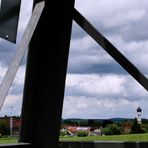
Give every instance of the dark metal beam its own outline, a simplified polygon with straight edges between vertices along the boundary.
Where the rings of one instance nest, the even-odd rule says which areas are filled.
[[[1,37],[11,42],[16,43],[16,40],[18,24],[19,16],[20,12],[21,0],[1,0],[0,9],[0,37]]]
[[[141,142],[135,141],[131,142],[133,141],[128,142],[118,141],[105,141],[107,142],[101,141],[69,141],[71,142],[67,141],[63,141],[60,143],[60,147],[58,148],[147,148],[148,146],[148,142],[146,141]]]
[[[139,71],[137,67],[130,62],[120,51],[105,38],[94,26],[92,26],[90,22],[75,9],[74,10],[74,20],[89,34],[103,49],[112,57],[127,71],[130,75],[134,77],[135,81],[136,79],[148,92],[148,79]]]
[[[74,6],[74,0],[45,0],[45,7],[40,20],[36,29],[34,35],[30,44],[27,63],[27,68],[25,82],[21,120],[20,138],[19,141],[22,142],[33,143],[34,147],[41,148],[57,148],[59,136],[59,131],[60,127],[62,110],[64,94],[68,58],[70,41],[72,24],[72,17]],[[35,3],[39,1],[37,0]]]

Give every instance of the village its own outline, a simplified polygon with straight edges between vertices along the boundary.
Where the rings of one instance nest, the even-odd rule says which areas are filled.
[[[137,117],[136,117],[132,119],[117,118],[115,119],[97,120],[93,119],[86,120],[78,119],[71,119],[63,120],[61,126],[60,132],[60,136],[76,136],[80,137],[89,136],[98,136],[113,135],[130,134],[147,133],[148,131],[148,120],[146,119],[141,119],[141,116],[142,110],[139,106],[137,109]]]
[[[112,135],[116,135],[140,133],[148,133],[148,119],[143,119],[141,118],[142,110],[139,106],[137,109],[137,117],[133,118],[134,119],[121,118],[101,119],[71,119],[62,119],[61,122],[60,132],[60,136],[65,136],[63,137],[70,136],[76,136],[80,137],[91,136],[99,136]],[[3,116],[5,117],[0,117],[0,133],[1,137],[3,136],[7,136],[18,137],[19,135],[19,130],[21,122],[21,120],[19,116]]]

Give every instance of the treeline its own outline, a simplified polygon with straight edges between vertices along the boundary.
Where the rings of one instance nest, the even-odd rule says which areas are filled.
[[[81,119],[75,118],[71,118],[69,119],[63,119],[61,120],[61,124],[63,124],[75,126],[93,126],[91,125],[98,126],[103,126],[103,127],[107,125],[108,124],[115,123],[119,124],[127,121],[132,123],[135,119],[134,117],[134,119],[130,118],[118,118],[102,119]],[[148,124],[148,119],[142,119],[142,124]]]
[[[82,128],[82,126],[86,127],[87,126],[92,127],[94,126],[97,127],[95,126],[100,127],[102,125],[102,121],[98,119],[62,119],[61,124],[75,126],[81,126]]]
[[[137,120],[136,118],[132,119],[116,118],[118,119],[113,118],[113,119],[95,119],[63,119],[61,125],[74,126],[79,126],[84,127],[82,126],[88,127],[88,126],[92,128],[92,130],[99,129],[101,129],[101,133],[105,135],[115,135],[126,134],[143,133],[148,133],[148,119],[142,119],[142,124],[138,124]]]

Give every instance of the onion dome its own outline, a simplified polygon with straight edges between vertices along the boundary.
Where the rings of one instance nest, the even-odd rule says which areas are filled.
[[[142,112],[142,110],[139,106],[137,109],[137,112]]]

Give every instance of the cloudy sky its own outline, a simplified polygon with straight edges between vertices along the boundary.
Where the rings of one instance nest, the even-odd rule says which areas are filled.
[[[115,61],[86,33],[73,21],[72,38],[71,36],[70,52],[68,64],[64,102],[62,118],[95,118],[128,117],[132,118],[137,117],[136,110],[139,105],[142,109],[142,118],[148,118],[148,111],[147,107],[148,101],[148,92],[139,84]],[[76,0],[75,7],[108,39],[133,63],[137,66],[140,71],[147,77],[148,73],[147,58],[148,60],[148,33],[147,29],[148,23],[148,0],[90,0]],[[18,72],[8,96],[1,111],[0,115],[10,114],[12,105],[15,116],[16,115],[20,115],[25,68],[25,60],[24,60]],[[17,44],[14,45],[0,38],[0,81],[2,80],[14,54]],[[26,6],[30,0],[22,0],[22,7],[26,8],[21,11],[20,18],[18,36],[18,43],[28,20],[27,16],[30,16],[31,4],[27,8]]]

